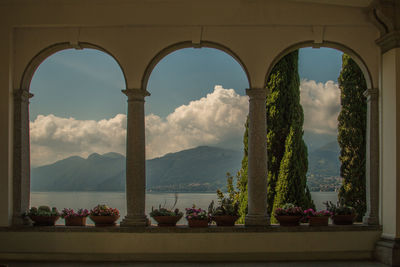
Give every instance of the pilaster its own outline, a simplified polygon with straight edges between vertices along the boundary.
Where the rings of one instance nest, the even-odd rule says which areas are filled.
[[[367,211],[363,219],[363,223],[370,225],[379,225],[379,104],[378,100],[379,96],[379,90],[376,88],[365,90],[364,94],[367,99],[367,114],[366,153],[366,191]]]
[[[126,190],[127,214],[121,223],[121,226],[146,226],[148,222],[147,216],[145,214],[145,188],[146,184],[145,163],[145,128],[144,107],[145,97],[151,95],[147,92],[139,89],[127,89],[122,91],[128,98],[127,132],[126,153]]]
[[[381,128],[380,161],[380,183],[381,187],[380,206],[380,218],[382,226],[382,239],[376,244],[375,256],[378,260],[391,265],[400,265],[400,168],[400,67],[400,48],[394,48],[382,54],[382,71],[381,75],[382,79],[380,91],[380,102],[382,115],[380,124]]]
[[[245,226],[266,226],[270,224],[270,219],[267,213],[267,163],[266,122],[266,89],[261,88],[246,89],[246,93],[249,97],[249,108],[248,151],[248,213],[245,218]]]
[[[14,91],[14,143],[13,166],[13,212],[12,225],[21,225],[29,223],[28,221],[23,219],[21,215],[29,208],[30,198],[30,154],[29,121],[29,98],[34,96],[27,90],[19,89]]]

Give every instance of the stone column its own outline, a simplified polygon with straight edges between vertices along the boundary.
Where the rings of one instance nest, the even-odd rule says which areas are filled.
[[[12,225],[19,225],[28,224],[30,220],[24,220],[20,215],[29,208],[30,204],[30,159],[29,116],[29,98],[34,96],[27,90],[20,89],[14,91],[14,133],[13,137],[14,141],[13,148],[14,149],[13,156],[13,210]]]
[[[267,212],[267,154],[266,131],[266,89],[253,88],[246,90],[246,93],[249,97],[249,113],[248,146],[248,213],[245,218],[245,226],[265,226],[271,224]]]
[[[367,99],[367,119],[366,148],[366,191],[367,211],[363,219],[364,224],[373,225],[379,225],[379,116],[378,89],[373,89],[368,89],[364,94]]]
[[[122,91],[122,92],[128,96],[127,132],[126,153],[126,190],[127,214],[120,225],[123,226],[147,226],[147,217],[145,214],[145,185],[146,181],[145,166],[145,143],[144,98],[150,95],[148,92],[138,89],[127,89]]]

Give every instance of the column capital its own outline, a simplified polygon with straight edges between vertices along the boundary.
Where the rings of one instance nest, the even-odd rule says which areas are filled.
[[[121,90],[124,94],[128,96],[128,101],[144,101],[144,99],[146,96],[150,96],[150,94],[148,91],[139,89],[124,89],[126,90]]]
[[[31,93],[28,90],[24,89],[15,89],[13,92],[14,97],[19,100],[22,101],[27,101],[35,95]]]
[[[393,31],[384,35],[380,38],[376,40],[376,44],[381,47],[382,54],[394,48],[399,48],[400,46],[400,31]]]
[[[379,95],[379,89],[377,88],[372,88],[365,90],[363,94],[367,99],[367,101],[373,100],[377,100]]]
[[[266,88],[249,88],[247,89],[246,90],[246,95],[247,95],[252,99],[256,98],[257,99],[261,99],[265,100],[267,96],[267,93],[268,89]]]

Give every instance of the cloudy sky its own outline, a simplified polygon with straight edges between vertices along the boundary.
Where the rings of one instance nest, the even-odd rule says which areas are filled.
[[[98,51],[86,49],[61,51],[45,60],[37,70],[31,84],[31,91],[36,95],[31,100],[30,110],[31,146],[31,165],[36,166],[48,164],[73,155],[85,157],[95,152],[99,153],[118,152],[125,155],[126,115],[126,96],[119,91],[125,87],[122,72],[112,58]],[[245,119],[248,112],[248,100],[244,89],[249,87],[246,76],[238,63],[228,55],[215,49],[203,48],[201,49],[183,49],[170,54],[159,63],[153,71],[148,84],[148,90],[152,95],[146,98],[146,158],[158,157],[168,153],[202,145],[211,145],[241,150]],[[300,50],[299,69],[301,79],[301,100],[304,110],[305,119],[304,130],[309,147],[314,147],[336,139],[337,117],[339,110],[339,93],[337,81],[341,65],[341,52],[331,49],[307,49]],[[311,141],[322,140],[317,144]]]

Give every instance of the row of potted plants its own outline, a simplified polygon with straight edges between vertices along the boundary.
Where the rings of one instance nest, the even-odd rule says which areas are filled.
[[[234,226],[235,222],[239,217],[239,212],[238,214],[239,207],[238,203],[234,203],[233,199],[224,197],[224,194],[218,190],[217,192],[219,205],[216,207],[214,201],[212,201],[208,208],[208,211],[198,208],[194,205],[190,208],[185,208],[185,217],[188,222],[189,227],[207,227],[209,223],[213,221],[219,226]],[[183,217],[183,212],[179,211],[179,209],[174,209],[177,202],[177,195],[175,195],[175,202],[171,210],[161,206],[157,209],[152,208],[152,210],[149,215],[157,222],[158,226],[175,226],[178,221]]]
[[[119,210],[115,208],[111,208],[106,205],[97,205],[89,211],[86,209],[79,209],[75,212],[74,210],[69,208],[64,208],[60,213],[55,207],[51,208],[48,206],[31,207],[27,212],[22,215],[25,217],[29,217],[33,221],[34,225],[43,226],[53,226],[60,217],[65,219],[65,226],[85,226],[87,217],[90,216],[90,219],[94,222],[96,226],[112,226],[116,225],[116,222],[120,216]]]
[[[352,225],[356,216],[355,208],[339,203],[335,205],[331,202],[326,202],[326,210],[316,211],[309,209],[305,210],[290,203],[285,204],[282,208],[275,209],[274,214],[275,217],[282,226],[296,226],[300,224],[300,222],[308,222],[310,226],[327,226],[330,217],[335,225]]]
[[[60,214],[57,209],[46,206],[33,207],[23,215],[28,216],[34,223],[34,225],[53,225],[60,217],[65,219],[65,226],[85,226],[88,215],[96,226],[114,226],[120,215],[119,211],[115,208],[111,208],[106,205],[98,205],[89,211],[86,209],[80,209],[76,212],[72,209],[64,208]],[[339,204],[335,205],[328,201],[326,210],[316,211],[309,209],[305,210],[290,203],[285,204],[282,208],[275,209],[274,216],[282,226],[295,226],[300,224],[300,222],[308,222],[310,226],[327,226],[330,217],[334,224],[343,225],[352,224],[356,216],[355,209],[348,206]],[[194,205],[190,208],[186,208],[185,218],[187,219],[189,227],[207,227],[212,221],[216,222],[217,226],[233,226],[239,217],[239,204],[229,197],[225,198],[222,192],[218,191],[219,205],[215,206],[214,200],[208,207],[208,211],[198,208]],[[158,224],[158,226],[175,226],[178,221],[183,217],[183,213],[178,209],[174,209],[177,202],[177,197],[176,195],[174,206],[170,209],[161,206],[157,209],[152,208],[150,215]]]

